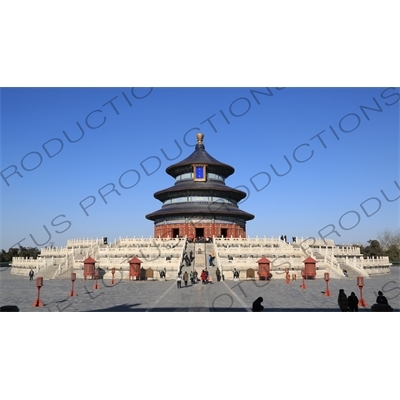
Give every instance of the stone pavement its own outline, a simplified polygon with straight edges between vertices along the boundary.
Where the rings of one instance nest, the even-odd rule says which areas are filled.
[[[10,267],[0,267],[0,306],[16,304],[21,312],[114,312],[125,312],[129,311],[144,312],[250,312],[253,301],[260,296],[264,299],[263,303],[265,312],[338,312],[337,297],[339,289],[343,288],[348,296],[353,291],[360,297],[359,289],[354,278],[329,280],[329,290],[334,294],[330,297],[323,297],[327,283],[322,279],[305,281],[306,289],[301,289],[302,279],[285,284],[285,280],[257,281],[225,281],[204,285],[199,283],[185,287],[178,289],[175,280],[159,281],[139,281],[115,280],[115,284],[111,285],[110,280],[99,280],[100,289],[94,289],[95,281],[87,281],[79,280],[75,282],[76,297],[68,297],[72,285],[70,279],[45,280],[40,293],[40,299],[44,303],[44,307],[33,307],[32,303],[37,299],[36,279],[29,282],[29,278],[10,274]],[[395,311],[400,311],[400,267],[393,267],[390,274],[364,279],[363,296],[369,307],[360,307],[358,311],[368,311],[375,302],[378,290],[382,290]]]

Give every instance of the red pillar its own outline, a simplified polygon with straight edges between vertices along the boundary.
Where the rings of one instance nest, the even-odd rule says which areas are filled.
[[[184,229],[184,236],[188,236],[187,237],[189,236],[189,231],[188,224],[189,223],[185,222]]]

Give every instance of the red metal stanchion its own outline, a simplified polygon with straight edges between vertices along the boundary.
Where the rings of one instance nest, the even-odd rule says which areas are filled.
[[[328,286],[329,278],[329,273],[324,273],[324,279],[326,282],[326,291],[325,291],[323,296],[332,296],[332,294],[329,290]]]
[[[115,284],[114,276],[115,272],[115,268],[112,268],[111,273],[112,273],[112,277],[111,284]]]
[[[359,276],[358,278],[357,276],[357,286],[359,287],[360,291],[360,298],[358,303],[358,307],[359,306],[367,307],[368,305],[364,299],[363,300],[362,293],[362,288],[364,285],[363,277]]]
[[[100,286],[98,284],[99,273],[99,269],[96,269],[95,272],[95,284],[93,288],[96,289],[100,289]]]
[[[34,307],[40,307],[44,306],[40,299],[40,290],[43,285],[43,279],[42,277],[38,277],[36,280],[36,285],[38,289],[38,295],[37,300],[34,301],[32,305]]]
[[[305,270],[303,270],[305,269],[301,270],[301,275],[302,273],[303,282],[301,286],[300,284],[300,288],[305,289],[307,288],[305,282]]]
[[[290,284],[290,278],[289,269],[287,268],[285,269],[286,275],[285,284]]]
[[[76,273],[71,273],[72,288],[69,294],[69,296],[77,296],[76,292],[74,290],[74,283],[76,279]]]

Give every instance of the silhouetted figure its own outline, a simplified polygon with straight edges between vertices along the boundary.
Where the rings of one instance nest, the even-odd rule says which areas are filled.
[[[356,296],[354,292],[351,292],[351,294],[348,298],[348,306],[350,311],[353,312],[358,312],[358,304],[359,300],[357,296]]]
[[[378,291],[378,296],[376,300],[376,303],[379,304],[388,304],[388,302],[387,298],[383,295],[382,291]]]
[[[261,297],[259,297],[253,302],[252,309],[253,312],[262,312],[264,308],[261,303],[263,302],[263,298]]]
[[[338,300],[338,304],[341,311],[344,312],[349,310],[348,301],[348,299],[344,291],[344,289],[340,289],[339,291]]]
[[[34,276],[34,272],[32,269],[29,271],[29,275],[30,281],[32,281]]]
[[[393,311],[393,309],[388,303],[388,301],[381,291],[378,292],[378,298],[377,296],[376,302],[371,308],[372,311],[381,312],[389,312]]]

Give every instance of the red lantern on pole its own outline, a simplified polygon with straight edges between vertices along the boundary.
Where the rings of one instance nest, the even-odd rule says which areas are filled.
[[[99,273],[99,269],[97,268],[95,271],[95,280],[96,280],[95,284],[93,288],[96,289],[100,289],[100,286],[98,284]]]
[[[329,291],[328,284],[330,278],[329,277],[329,273],[325,272],[327,273],[324,273],[324,279],[326,282],[326,291],[324,292],[324,296],[332,296],[332,293]]]
[[[362,293],[362,289],[364,285],[364,278],[360,276],[358,277],[357,278],[357,286],[359,287],[360,291],[360,298],[358,303],[358,307],[359,306],[367,307],[368,305],[364,299],[363,300]]]
[[[76,292],[74,290],[74,283],[76,280],[76,273],[71,273],[71,276],[72,288],[69,294],[69,296],[77,296]]]
[[[305,269],[302,269],[301,272],[303,280],[303,282],[301,286],[300,284],[300,288],[306,289],[307,288],[305,284]]]
[[[36,285],[38,289],[38,295],[37,300],[34,301],[32,305],[34,307],[40,307],[44,306],[40,299],[40,290],[43,285],[43,277],[38,277],[36,280]]]
[[[112,273],[112,277],[111,284],[115,284],[114,276],[115,272],[115,268],[112,268],[111,273]]]

